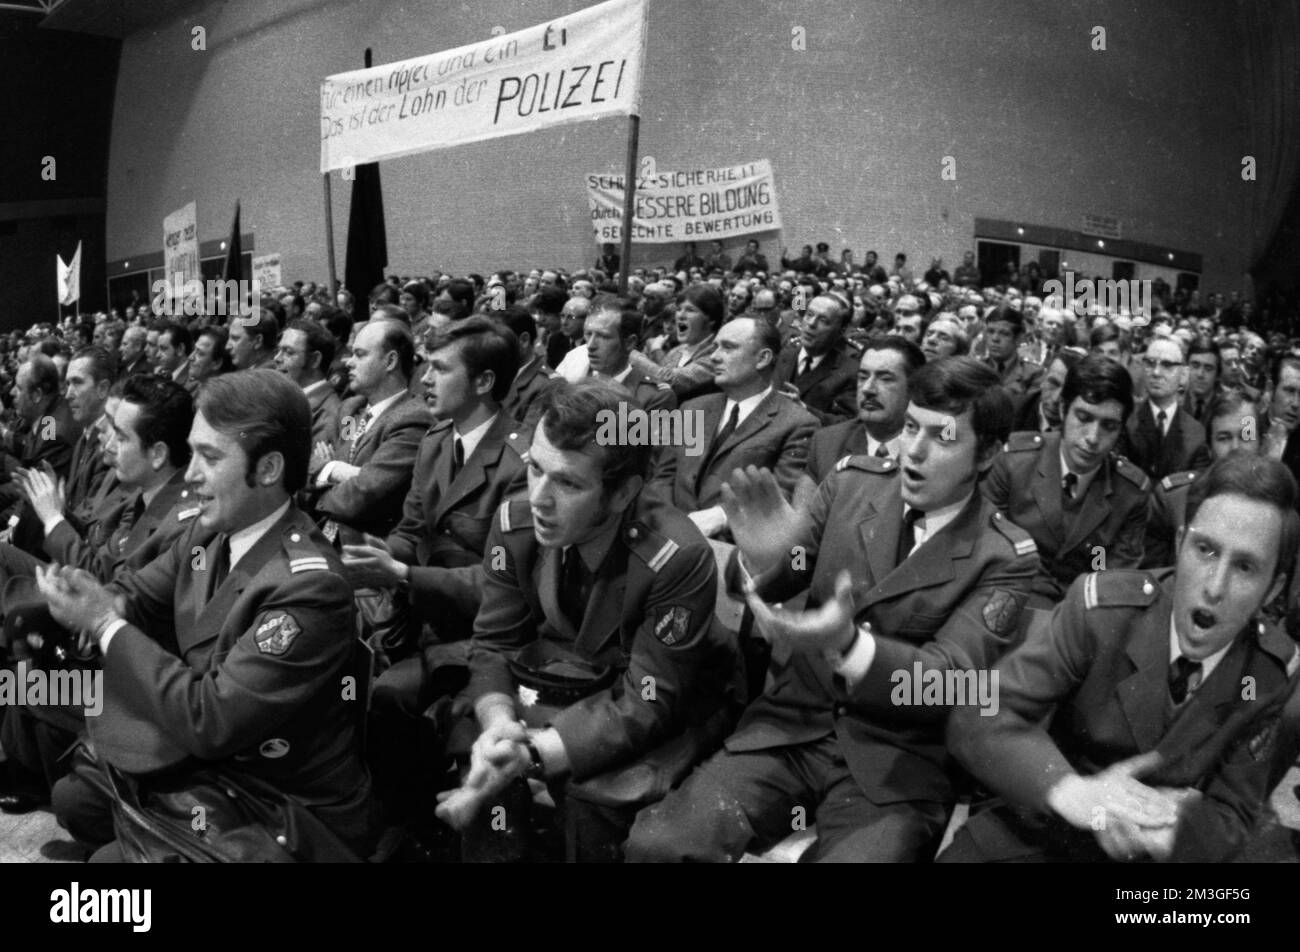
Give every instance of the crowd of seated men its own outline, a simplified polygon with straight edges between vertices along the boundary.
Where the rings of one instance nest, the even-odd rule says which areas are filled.
[[[1143,307],[1061,299],[1036,267],[982,275],[970,252],[950,276],[937,258],[923,274],[811,245],[771,269],[756,240],[739,249],[686,247],[672,268],[636,268],[620,288],[618,255],[607,245],[593,268],[388,279],[363,297],[306,282],[274,290],[242,313],[177,315],[166,298],[0,337],[6,396],[0,439],[0,651],[9,670],[102,674],[100,704],[31,696],[0,706],[0,811],[50,810],[93,860],[734,861],[811,830],[804,861],[1225,860],[1243,854],[1267,823],[1269,798],[1297,757],[1300,598],[1293,572],[1300,535],[1300,342],[1271,333],[1248,301],[1156,285]],[[196,803],[216,819],[192,824]]]

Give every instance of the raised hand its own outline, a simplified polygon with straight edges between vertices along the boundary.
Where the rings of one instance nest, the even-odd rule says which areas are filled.
[[[786,500],[770,470],[750,466],[742,470],[737,468],[721,489],[721,504],[727,516],[727,525],[751,572],[765,573],[791,557],[792,548],[798,544],[806,517]]]

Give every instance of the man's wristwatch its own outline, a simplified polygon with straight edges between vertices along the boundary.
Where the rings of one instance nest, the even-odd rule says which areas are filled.
[[[545,776],[545,768],[539,750],[530,736],[524,743],[530,757],[530,764],[525,772],[525,777],[529,779],[543,780]]]

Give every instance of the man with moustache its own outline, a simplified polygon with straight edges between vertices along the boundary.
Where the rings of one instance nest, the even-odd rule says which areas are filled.
[[[438,816],[464,831],[468,859],[528,828],[529,793],[524,778],[543,779],[569,812],[579,806],[572,784],[564,795],[566,778],[580,785],[632,763],[644,767],[618,786],[617,808],[606,813],[603,822],[625,830],[636,807],[661,795],[691,763],[692,759],[646,760],[646,755],[672,741],[693,752],[703,745],[692,734],[728,708],[728,685],[735,676],[735,644],[713,620],[717,583],[713,551],[686,516],[642,488],[648,475],[650,447],[622,442],[602,445],[594,439],[602,414],[616,414],[626,394],[606,381],[592,380],[551,390],[529,452],[528,493],[502,504],[487,541],[487,551],[505,554],[483,560],[484,592],[471,643],[469,698],[479,730],[462,788],[439,798]],[[493,814],[503,811],[512,834],[493,830]],[[571,821],[569,830],[581,841],[590,831]]]
[[[354,587],[391,591],[400,610],[397,624],[401,640],[383,646],[396,663],[379,677],[374,688],[373,762],[386,800],[402,817],[414,816],[419,766],[429,751],[418,749],[419,719],[437,696],[459,690],[465,679],[447,666],[463,670],[474,619],[480,608],[486,541],[502,501],[525,486],[530,435],[501,407],[519,364],[518,343],[511,332],[482,316],[470,316],[433,338],[423,383],[425,400],[437,420],[420,442],[401,520],[385,541],[368,535],[365,544],[343,546],[345,574]]]
[[[629,861],[737,861],[752,844],[763,848],[790,834],[792,809],[804,806],[809,825],[816,822],[818,838],[804,858],[819,861],[915,861],[929,858],[937,848],[957,797],[958,774],[943,748],[942,729],[949,707],[896,703],[894,672],[979,670],[988,666],[1017,638],[1019,615],[1038,562],[1031,537],[995,511],[977,490],[978,478],[992,463],[1009,431],[1011,408],[994,372],[971,358],[950,358],[926,365],[912,374],[900,462],[868,456],[849,456],[822,485],[809,510],[800,514],[785,501],[769,471],[736,472],[723,499],[740,555],[728,567],[729,582],[742,582],[761,634],[774,643],[770,687],[748,707],[724,747],[661,803],[640,813],[626,847]],[[807,587],[808,610],[800,613],[766,603],[785,601]]]
[[[341,401],[330,385],[326,375],[334,360],[335,346],[332,335],[321,325],[311,320],[299,319],[290,324],[281,335],[275,358],[275,368],[301,387],[308,399],[312,414],[312,442],[314,446],[322,442],[333,444],[338,438]]]
[[[1035,605],[1046,609],[1056,605],[1077,575],[1103,568],[1135,568],[1142,562],[1149,481],[1140,469],[1114,452],[1133,406],[1132,381],[1124,367],[1101,355],[1088,355],[1067,374],[1062,392],[1063,424],[1060,434],[1022,431],[1012,434],[1003,453],[994,463],[982,485],[983,493],[1002,514],[1033,536],[1041,558],[1041,570],[1034,583]]]
[[[128,858],[174,859],[183,854],[225,857],[238,846],[212,828],[207,839],[172,846],[140,840],[140,827],[119,847],[115,819],[162,809],[148,794],[187,791],[201,804],[223,802],[212,772],[271,791],[265,809],[286,814],[297,843],[276,843],[269,830],[253,859],[369,857],[376,835],[369,783],[358,745],[356,704],[339,687],[354,658],[354,608],[340,563],[310,519],[293,505],[292,496],[306,481],[310,447],[310,409],[301,389],[273,370],[214,378],[203,390],[188,440],[193,453],[185,478],[193,486],[199,512],[187,532],[158,558],[104,586],[83,571],[58,566],[39,571],[38,583],[56,621],[89,637],[103,655],[104,708],[87,726],[97,767],[85,761],[53,787],[53,807],[61,824],[105,862]],[[111,798],[91,772],[106,765],[126,776]],[[111,800],[127,796],[132,810],[115,814]]]
[[[850,455],[864,455],[897,461],[901,450],[903,425],[908,403],[908,378],[926,363],[926,359],[913,343],[900,336],[891,335],[866,342],[860,361],[857,380],[858,415],[856,420],[846,421],[815,431],[809,444],[807,467],[796,491],[796,499],[808,504],[815,495],[818,487],[832,472],[836,463]]]
[[[1261,618],[1261,610],[1281,592],[1294,565],[1300,530],[1296,484],[1284,465],[1239,451],[1216,462],[1194,485],[1176,542],[1177,568],[1157,571],[1106,571],[1079,577],[1048,625],[1030,632],[1027,642],[998,662],[1001,707],[990,717],[955,709],[948,727],[949,749],[979,780],[1006,799],[967,820],[941,859],[955,861],[1228,861],[1247,839],[1271,792],[1284,706],[1296,689],[1297,647],[1281,630]]]
[[[721,485],[734,469],[752,466],[773,470],[783,493],[790,497],[804,468],[809,439],[817,428],[817,420],[772,387],[773,368],[781,347],[778,333],[768,322],[739,316],[720,328],[711,362],[714,372],[713,381],[722,393],[695,398],[682,406],[683,416],[695,416],[703,420],[704,447],[688,447],[684,441],[672,447],[673,469],[656,479],[678,509],[684,511],[706,537],[726,539],[726,516],[720,504]]]

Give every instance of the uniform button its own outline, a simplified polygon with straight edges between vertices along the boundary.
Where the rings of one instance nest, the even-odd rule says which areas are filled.
[[[837,717],[844,717],[847,713],[847,707],[843,705],[837,705],[834,709],[834,715]]]
[[[1154,593],[1154,585],[1149,581],[1144,582],[1143,589],[1143,593],[1148,596]]]
[[[639,530],[635,527],[631,527],[628,531],[628,539],[637,539],[639,535]]]
[[[278,845],[282,847],[287,847],[288,840],[286,836],[282,834],[278,834],[275,839]]]
[[[508,439],[512,440],[517,439],[518,435],[517,433],[511,433],[508,438]]]
[[[300,535],[295,532],[290,536],[290,540],[295,543],[300,541]]]

